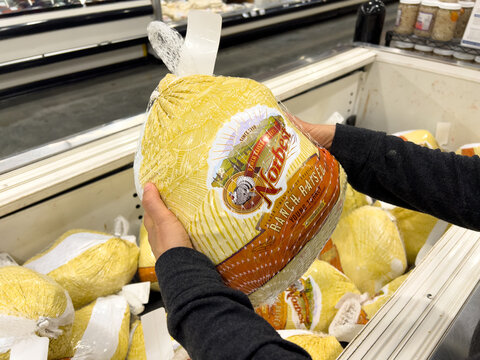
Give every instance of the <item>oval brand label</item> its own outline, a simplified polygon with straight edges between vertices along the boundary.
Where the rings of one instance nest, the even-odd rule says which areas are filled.
[[[221,197],[224,208],[236,216],[252,215],[257,211],[271,209],[272,205],[286,190],[286,173],[290,164],[298,155],[300,150],[296,133],[286,123],[281,113],[276,109],[258,105],[235,115],[219,131],[211,148],[208,161],[210,170],[207,186],[216,190]]]

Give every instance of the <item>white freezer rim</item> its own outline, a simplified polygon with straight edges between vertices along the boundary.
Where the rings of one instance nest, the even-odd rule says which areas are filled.
[[[453,226],[437,243],[394,295],[371,320],[340,356],[339,359],[426,359],[433,351],[480,278],[480,269],[477,265],[480,259],[480,233]],[[48,158],[0,175],[0,219],[46,199],[81,185],[132,163],[141,127],[141,121],[120,131]],[[438,63],[432,66],[432,62],[405,56],[398,57],[392,52],[371,48],[358,47],[264,82],[279,100],[284,100],[368,65],[375,61],[398,62],[414,66],[423,71],[431,71],[463,78],[480,83],[480,77],[476,70],[463,69],[460,76],[451,65]],[[399,324],[397,330],[389,324]]]

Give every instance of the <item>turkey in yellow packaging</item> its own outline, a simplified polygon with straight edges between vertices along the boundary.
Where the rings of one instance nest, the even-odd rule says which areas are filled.
[[[289,329],[302,329],[321,332],[326,332],[337,311],[335,307],[340,299],[347,293],[352,293],[359,294],[359,292],[354,284],[342,273],[329,264],[323,261],[316,260],[304,275],[295,283],[285,291],[279,294],[274,303],[270,305],[263,305],[256,308],[256,312],[270,323],[276,330]],[[362,313],[357,321],[364,323],[364,317]]]
[[[341,345],[337,339],[333,336],[323,334],[311,333],[309,334],[305,333],[301,333],[285,337],[285,339],[296,344],[301,347],[308,352],[312,359],[313,360],[335,360],[342,353],[343,349]]]
[[[127,360],[146,360],[145,342],[144,337],[142,324],[141,324],[140,320],[136,320],[131,326],[130,339],[131,337],[128,353]]]
[[[149,281],[152,290],[159,291],[159,287],[155,271],[155,266],[156,260],[148,240],[148,234],[144,225],[143,222],[140,228],[139,241],[140,252],[139,259],[138,270],[138,274],[140,281]]]
[[[135,243],[109,234],[87,230],[71,230],[62,235],[49,249],[35,256],[27,261],[24,266],[50,276],[69,292],[74,306],[77,309],[93,301],[98,297],[112,294],[121,290],[122,286],[130,282],[137,270],[139,250]]]
[[[123,296],[115,295],[111,295],[106,297],[100,297],[90,304],[76,311],[72,334],[72,345],[75,353],[72,360],[124,360],[127,354],[129,343],[130,309],[126,300]]]
[[[418,145],[424,146],[433,149],[439,149],[440,147],[434,136],[428,131],[421,129],[416,130],[411,130],[394,133],[393,135],[397,136],[403,139],[403,140],[412,142]]]
[[[391,214],[381,208],[367,205],[353,211],[339,223],[332,236],[332,240],[337,249],[343,271],[353,282],[362,293],[367,292],[373,297],[385,284],[403,274],[407,266],[407,261],[404,246],[399,231]]]
[[[368,200],[366,195],[362,193],[357,191],[349,184],[347,184],[345,199],[343,208],[341,218],[344,218],[354,210],[358,208],[369,204]]]
[[[73,356],[73,350],[70,343],[72,326],[74,318],[74,309],[70,298],[67,292],[51,278],[21,266],[6,266],[0,268],[0,360],[8,360],[10,356],[10,351],[18,341],[34,335],[49,338],[48,359],[59,359]]]
[[[476,156],[474,155],[480,156],[480,143],[474,143],[470,144],[467,144],[460,147],[456,152],[456,154],[468,156]]]
[[[186,229],[195,248],[205,254],[213,261],[226,284],[247,294],[255,306],[274,297],[301,276],[317,256],[337,224],[342,208],[347,177],[340,165],[325,149],[316,147],[310,140],[294,127],[268,88],[250,79],[200,75],[177,77],[168,74],[158,85],[158,96],[151,107],[136,154],[134,168],[137,190],[141,195],[144,184],[153,181],[167,205],[178,217]]]
[[[344,218],[354,210],[358,208],[369,204],[366,195],[354,190],[350,184],[347,184],[345,199],[343,209],[341,214],[340,221]],[[337,249],[335,245],[331,239],[329,239],[321,251],[318,258],[329,263],[342,272],[343,272],[340,261]]]
[[[430,215],[412,210],[399,207],[386,203],[377,201],[373,206],[379,206],[391,213],[395,219],[398,229],[404,244],[408,263],[410,265],[414,265],[418,253],[432,232],[438,221],[438,219]]]
[[[363,309],[367,315],[368,319],[371,319],[375,314],[391,297],[400,286],[406,279],[410,273],[407,273],[398,277],[383,287],[380,291],[374,298],[363,303],[362,306]]]

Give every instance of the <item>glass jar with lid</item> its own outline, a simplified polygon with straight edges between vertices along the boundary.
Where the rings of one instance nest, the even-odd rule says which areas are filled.
[[[473,10],[475,3],[470,1],[458,1],[461,6],[460,14],[457,23],[454,34],[454,38],[459,39],[463,37],[465,30]]]
[[[436,18],[433,27],[431,37],[435,40],[444,41],[448,41],[452,40],[461,9],[461,5],[457,3],[446,3],[440,2],[438,5],[438,10]]]
[[[433,51],[433,47],[432,47],[425,45],[420,44],[416,44],[414,47],[414,49],[417,54],[426,55],[431,55]]]
[[[398,7],[396,21],[394,31],[399,34],[409,35],[413,33],[414,28],[420,3],[421,0],[400,0]]]
[[[409,50],[409,51],[414,49],[414,44],[410,42],[404,41],[393,41],[390,43],[390,47],[392,47],[403,50]]]
[[[434,0],[422,0],[419,9],[415,25],[414,34],[420,37],[430,37],[433,27],[434,22],[438,9],[438,2]]]
[[[453,50],[440,48],[434,48],[433,51],[434,56],[442,60],[451,59],[454,52]]]
[[[475,58],[475,55],[459,51],[455,51],[453,54],[453,57],[457,60],[461,62],[473,62]]]

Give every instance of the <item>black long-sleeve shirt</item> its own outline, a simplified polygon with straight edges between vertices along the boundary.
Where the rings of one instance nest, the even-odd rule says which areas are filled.
[[[451,223],[474,230],[480,231],[480,160],[478,156],[468,157],[438,150],[432,150],[381,132],[341,125],[337,125],[333,142],[330,150],[346,171],[349,183],[357,190],[374,198],[399,206],[427,213]]]
[[[331,152],[343,166],[353,187],[375,198],[400,206],[425,212],[455,224],[480,231],[480,160],[479,156],[470,158],[427,149],[383,133],[341,125],[337,125],[335,137],[332,144]],[[168,313],[168,326],[171,335],[184,346],[194,360],[259,359],[310,359],[309,355],[299,347],[282,339],[270,325],[255,313],[246,295],[225,286],[211,261],[204,255],[187,248],[174,248],[164,253],[156,262],[156,271],[164,303]]]

